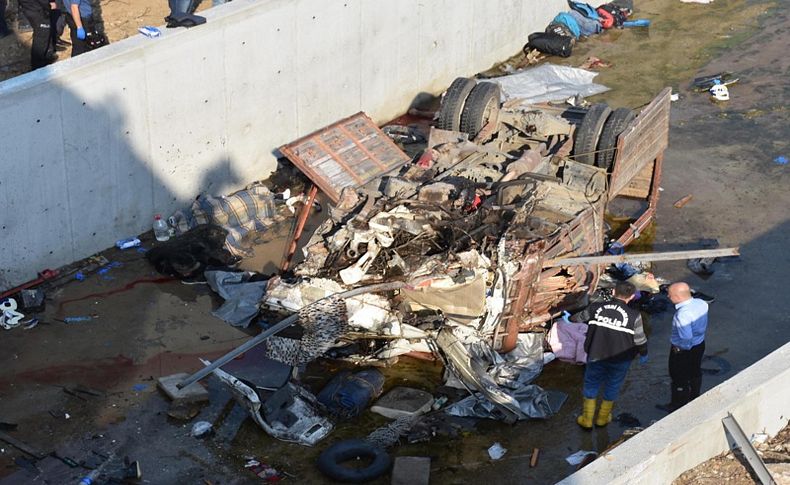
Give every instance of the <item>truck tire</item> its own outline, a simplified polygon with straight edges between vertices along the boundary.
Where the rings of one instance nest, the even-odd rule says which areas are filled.
[[[594,165],[596,158],[596,149],[598,145],[598,140],[604,125],[612,110],[604,103],[599,103],[590,107],[576,131],[573,150],[575,161],[589,165]]]
[[[474,139],[483,128],[490,122],[495,122],[498,120],[500,105],[500,87],[497,83],[482,82],[477,84],[471,92],[468,97],[462,111],[460,131],[469,134],[470,139]]]
[[[436,127],[443,130],[460,131],[461,115],[466,101],[470,93],[476,85],[475,80],[467,78],[459,77],[454,80],[447,90],[441,102]]]
[[[333,480],[349,483],[363,483],[374,479],[386,473],[391,465],[391,458],[384,450],[375,446],[364,440],[358,439],[350,439],[333,444],[320,454],[317,464],[320,471]],[[370,464],[364,468],[346,467],[343,463],[360,458],[371,460]]]
[[[628,108],[617,108],[608,117],[604,125],[600,135],[597,149],[596,165],[601,168],[611,171],[616,154],[617,139],[627,126],[636,116],[634,112]]]

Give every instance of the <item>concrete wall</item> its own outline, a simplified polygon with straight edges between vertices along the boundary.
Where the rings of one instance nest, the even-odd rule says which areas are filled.
[[[677,476],[714,456],[730,449],[721,420],[729,411],[736,419],[748,438],[754,433],[767,433],[771,437],[789,423],[790,415],[790,343],[785,345],[674,413],[659,421],[597,460],[559,483],[565,485],[621,484],[660,485],[671,483]]]
[[[64,265],[112,245],[115,240],[149,230],[153,213],[168,214],[204,191],[223,194],[268,176],[275,166],[274,148],[362,109],[381,122],[403,113],[419,93],[439,94],[456,76],[474,74],[517,52],[531,32],[543,29],[553,15],[567,7],[564,0],[529,1],[519,0],[238,0],[206,12],[207,24],[193,29],[165,30],[162,38],[133,37],[74,59],[0,83],[0,178],[0,289],[34,278],[36,270]]]

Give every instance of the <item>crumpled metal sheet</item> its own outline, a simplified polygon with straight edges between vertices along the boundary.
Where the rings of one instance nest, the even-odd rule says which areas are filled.
[[[258,313],[261,299],[266,291],[267,281],[258,281],[250,282],[246,281],[249,275],[243,272],[205,271],[204,275],[209,286],[225,300],[224,304],[216,310],[212,314],[233,326],[246,328]]]
[[[503,392],[516,402],[521,412],[524,416],[520,418],[546,419],[553,414],[549,401],[547,392],[537,385],[527,385],[515,390],[504,390]],[[500,419],[501,413],[497,406],[480,393],[475,393],[447,407],[445,411],[452,416],[485,418],[490,419]]]
[[[489,80],[498,83],[501,87],[503,101],[514,99],[524,99],[523,104],[535,104],[543,102],[563,100],[578,95],[587,97],[609,91],[608,87],[592,82],[598,73],[593,72],[567,66],[560,66],[547,63],[513,74]]]
[[[546,418],[553,414],[545,391],[537,386],[527,384],[537,377],[542,369],[543,357],[542,343],[543,334],[520,334],[518,344],[515,350],[502,357],[471,328],[448,325],[439,332],[436,341],[447,360],[448,368],[474,394],[447,408],[447,412],[452,415],[501,419],[507,422],[530,418]]]

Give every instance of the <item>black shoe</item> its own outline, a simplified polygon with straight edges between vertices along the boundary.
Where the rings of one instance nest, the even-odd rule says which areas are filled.
[[[671,403],[666,403],[668,404],[657,404],[654,406],[658,409],[667,413],[671,413],[677,409],[678,408]]]

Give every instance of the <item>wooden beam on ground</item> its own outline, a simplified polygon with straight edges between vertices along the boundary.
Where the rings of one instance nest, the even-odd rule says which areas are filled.
[[[688,259],[726,257],[735,256],[739,256],[739,247],[732,248],[724,248],[697,250],[661,252],[614,255],[571,257],[557,258],[545,261],[543,264],[543,268],[553,267],[582,265],[605,264],[613,264],[629,262],[647,262],[681,260]]]

